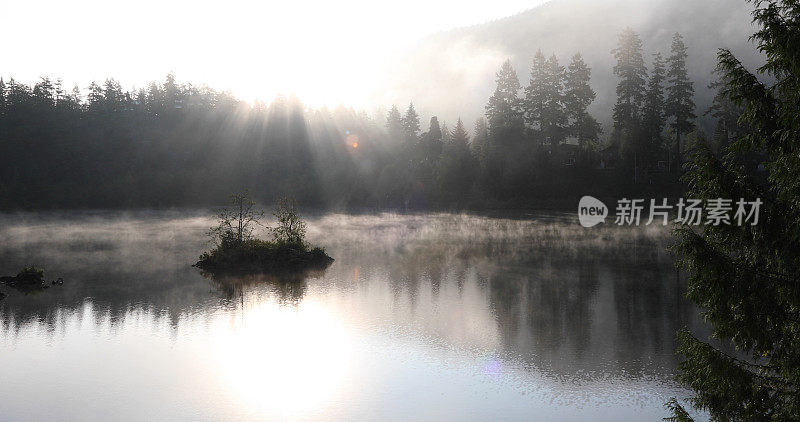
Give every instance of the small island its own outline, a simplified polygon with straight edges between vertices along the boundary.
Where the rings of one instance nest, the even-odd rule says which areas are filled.
[[[322,248],[309,246],[305,240],[306,224],[298,215],[296,202],[285,198],[280,200],[273,214],[277,220],[276,227],[265,227],[273,236],[273,240],[269,241],[257,238],[253,235],[254,227],[259,224],[264,212],[254,210],[255,204],[250,198],[248,192],[231,195],[231,208],[222,210],[219,215],[219,224],[211,229],[208,234],[215,246],[211,251],[204,252],[195,266],[209,273],[216,274],[281,273],[299,272],[326,268],[333,260]]]
[[[5,284],[8,286],[23,292],[30,292],[45,289],[49,287],[44,277],[44,270],[32,265],[24,268],[15,276],[4,276],[0,277],[0,284]],[[52,285],[59,285],[63,284],[63,278],[59,278],[51,282]],[[0,299],[5,298],[5,294],[0,293]]]

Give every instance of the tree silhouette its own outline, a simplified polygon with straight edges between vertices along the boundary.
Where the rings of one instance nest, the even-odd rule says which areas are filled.
[[[765,64],[752,74],[729,50],[720,50],[718,57],[725,96],[745,109],[741,118],[749,127],[748,131],[734,140],[719,159],[703,144],[697,145],[685,174],[693,199],[730,198],[762,202],[757,223],[751,219],[740,225],[707,225],[700,229],[686,225],[678,228],[676,250],[683,266],[690,271],[688,296],[702,308],[716,339],[737,349],[736,356],[694,337],[687,329],[679,333],[679,352],[685,357],[679,366],[678,380],[695,392],[690,402],[697,408],[707,410],[712,420],[756,420],[771,421],[800,419],[800,345],[798,311],[800,304],[800,194],[797,187],[800,179],[800,139],[797,116],[800,110],[800,61],[796,46],[800,24],[800,5],[794,1],[755,1],[754,20],[759,27],[753,38],[767,59]],[[762,161],[769,171],[766,175],[751,167],[742,165],[748,154],[762,154]],[[677,401],[670,402],[676,418],[686,416]],[[774,76],[774,83],[763,83],[757,74]],[[679,58],[684,48],[677,48]]]
[[[642,134],[643,138],[642,153],[645,160],[652,161],[661,158],[660,149],[663,142],[662,135],[665,126],[664,109],[664,86],[665,70],[663,58],[660,53],[654,54],[653,66],[648,83],[647,90],[642,112]]]
[[[668,70],[667,74],[668,82],[666,103],[665,107],[666,115],[674,119],[670,126],[675,130],[674,157],[677,164],[673,170],[678,172],[681,162],[681,136],[694,129],[695,107],[693,98],[694,92],[693,84],[688,77],[686,66],[687,50],[682,37],[679,33],[674,33],[671,49],[671,54],[668,59]]]
[[[602,130],[600,125],[587,111],[588,107],[596,99],[596,92],[590,87],[591,70],[584,61],[581,55],[578,53],[573,56],[565,76],[565,85],[564,100],[566,116],[571,120],[568,129],[570,134],[576,138],[584,151],[588,151],[597,145]]]

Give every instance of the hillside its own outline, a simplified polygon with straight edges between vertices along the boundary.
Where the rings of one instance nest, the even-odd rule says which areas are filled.
[[[401,105],[413,99],[425,115],[436,114],[451,122],[459,115],[471,123],[483,112],[484,104],[494,89],[494,74],[506,57],[511,59],[523,85],[527,84],[532,57],[539,48],[547,55],[555,53],[565,66],[574,53],[581,52],[593,71],[592,84],[598,95],[590,110],[603,124],[608,134],[617,81],[612,72],[614,60],[610,51],[615,47],[618,33],[628,25],[642,36],[646,61],[650,64],[653,53],[660,52],[668,56],[672,34],[677,31],[684,35],[689,48],[688,69],[695,83],[698,116],[703,114],[713,97],[707,88],[716,62],[716,53],[719,47],[730,48],[746,64],[753,67],[758,65],[759,59],[754,47],[748,40],[753,31],[750,13],[752,5],[742,0],[554,0],[543,5],[510,17],[434,35],[425,40],[399,59],[392,73],[386,77],[386,92],[400,93],[389,98],[380,98],[382,103],[396,102]]]

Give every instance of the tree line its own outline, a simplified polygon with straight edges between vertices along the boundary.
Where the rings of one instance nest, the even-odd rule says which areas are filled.
[[[612,53],[617,60],[614,72],[619,78],[613,128],[606,142],[602,142],[603,128],[588,110],[597,95],[591,86],[591,70],[578,53],[563,67],[555,54],[547,57],[539,50],[532,59],[528,85],[523,88],[510,61],[504,62],[496,75],[496,88],[486,104],[485,113],[470,129],[459,119],[449,124],[433,116],[424,131],[413,103],[403,110],[393,105],[384,118],[345,108],[310,110],[294,97],[278,97],[270,103],[245,104],[229,93],[177,82],[173,75],[142,89],[125,91],[115,79],[90,84],[85,94],[76,86],[68,91],[61,81],[44,77],[32,86],[0,79],[0,202],[1,208],[165,206],[214,204],[232,189],[249,189],[257,199],[266,201],[288,195],[313,206],[430,207],[466,207],[532,205],[541,200],[570,198],[586,194],[615,195],[631,191],[676,189],[677,170],[681,162],[681,143],[694,128],[693,85],[686,73],[687,49],[680,34],[675,35],[668,58],[655,54],[648,74],[638,34],[626,28]],[[734,133],[731,107],[720,96],[710,111],[720,122],[714,140]]]

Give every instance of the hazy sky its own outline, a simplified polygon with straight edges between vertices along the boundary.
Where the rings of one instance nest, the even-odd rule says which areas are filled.
[[[154,80],[161,81],[168,72],[173,71],[179,80],[229,90],[245,100],[270,99],[278,94],[295,94],[311,106],[344,104],[362,107],[392,61],[426,35],[460,26],[476,24],[514,14],[542,4],[544,0],[501,0],[482,2],[408,0],[389,3],[366,0],[342,0],[334,2],[322,0],[267,2],[240,0],[210,2],[202,0],[72,1],[24,0],[4,3],[0,39],[5,40],[0,65],[0,75],[33,84],[40,76],[62,77],[68,86],[78,83],[83,90],[90,81],[115,77],[127,88]]]

